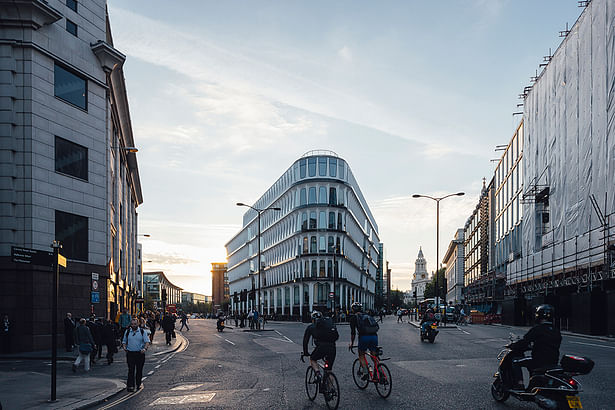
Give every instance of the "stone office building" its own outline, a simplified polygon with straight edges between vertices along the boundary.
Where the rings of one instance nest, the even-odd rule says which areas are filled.
[[[58,314],[59,329],[65,312],[71,311],[75,317],[93,314],[113,318],[120,307],[132,308],[136,294],[136,268],[137,206],[143,202],[136,158],[133,139],[122,66],[125,58],[113,45],[105,0],[0,1],[0,312],[7,312],[13,325],[12,350],[32,350],[49,348],[51,328],[51,292],[52,276],[48,266],[12,262],[11,251],[13,247],[50,251],[51,242],[58,239],[63,245],[61,253],[68,258],[68,266],[60,272]]]

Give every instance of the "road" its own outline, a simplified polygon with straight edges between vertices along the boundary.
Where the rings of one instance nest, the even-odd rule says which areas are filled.
[[[148,357],[144,372],[144,389],[111,406],[118,409],[151,408],[241,408],[260,409],[283,408],[302,409],[325,408],[324,399],[319,395],[313,403],[308,400],[304,388],[305,365],[299,359],[305,324],[295,323],[270,323],[266,332],[245,332],[239,329],[228,329],[219,335],[212,320],[191,320],[191,331],[182,333],[191,342],[185,350],[158,358]],[[378,409],[387,408],[410,409],[521,409],[538,407],[511,398],[503,405],[494,402],[490,394],[490,384],[497,365],[496,356],[508,339],[509,328],[494,326],[474,325],[441,330],[434,344],[420,342],[417,329],[407,323],[399,324],[390,316],[381,325],[379,336],[393,379],[393,391],[389,399],[380,399],[372,385],[362,392],[354,386],[350,369],[355,356],[348,352],[349,330],[348,325],[338,325],[340,337],[334,371],[339,378],[341,394],[340,409]],[[615,396],[615,388],[609,376],[615,374],[615,343],[565,335],[560,352],[590,357],[597,362],[592,374],[577,377],[585,389],[581,396],[584,409],[612,409]]]

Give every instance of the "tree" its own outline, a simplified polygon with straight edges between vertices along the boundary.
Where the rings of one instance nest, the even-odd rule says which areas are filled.
[[[439,297],[442,298],[446,295],[447,284],[445,274],[445,268],[441,268],[438,272],[437,275],[433,275],[431,282],[427,283],[425,288],[424,295],[425,298],[434,298],[436,295],[435,288],[436,290],[436,278],[438,278],[438,283]]]
[[[146,293],[145,292],[144,301],[144,310],[156,311],[155,310],[154,301],[150,294]]]
[[[400,307],[404,308],[406,307],[404,303],[404,292],[397,289],[396,290],[392,290],[390,296],[391,303],[391,307],[397,308]]]

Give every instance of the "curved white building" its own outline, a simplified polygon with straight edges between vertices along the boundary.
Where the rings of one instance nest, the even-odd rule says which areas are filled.
[[[330,151],[310,151],[294,162],[270,188],[252,206],[257,209],[279,207],[282,211],[268,210],[261,214],[261,253],[262,279],[261,288],[262,306],[265,314],[300,317],[315,309],[331,309],[335,282],[336,307],[347,311],[353,301],[361,301],[366,308],[373,308],[379,243],[378,228],[347,162]],[[228,273],[232,312],[245,312],[259,306],[258,247],[257,211],[250,209],[244,215],[242,229],[227,243]]]

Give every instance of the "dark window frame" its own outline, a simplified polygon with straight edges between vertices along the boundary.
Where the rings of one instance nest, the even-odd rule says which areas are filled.
[[[77,13],[78,11],[78,1],[76,0],[66,0],[66,2],[65,3],[67,7]]]
[[[66,31],[75,36],[76,37],[78,37],[78,25],[74,22],[68,19],[66,19]],[[73,31],[74,29],[74,33]]]
[[[62,254],[69,259],[89,262],[89,221],[88,217],[58,210],[55,210],[55,239],[62,243]],[[72,220],[72,224],[66,223]],[[77,224],[77,228],[73,227]]]
[[[62,101],[67,103],[72,106],[87,112],[88,108],[88,80],[80,74],[74,70],[56,61],[54,64],[54,96]],[[84,83],[84,96],[83,94],[84,101],[82,106],[61,96],[57,94],[57,68],[83,81]]]
[[[56,135],[54,139],[54,168],[55,172],[64,175],[76,178],[86,182],[89,181],[89,153],[87,147],[81,145]],[[85,153],[85,160],[84,158],[85,166],[84,174],[71,173],[70,170],[65,168],[61,169],[58,168],[58,161],[59,155],[58,149],[61,148],[61,145],[70,146],[77,149],[77,150],[82,149]]]

